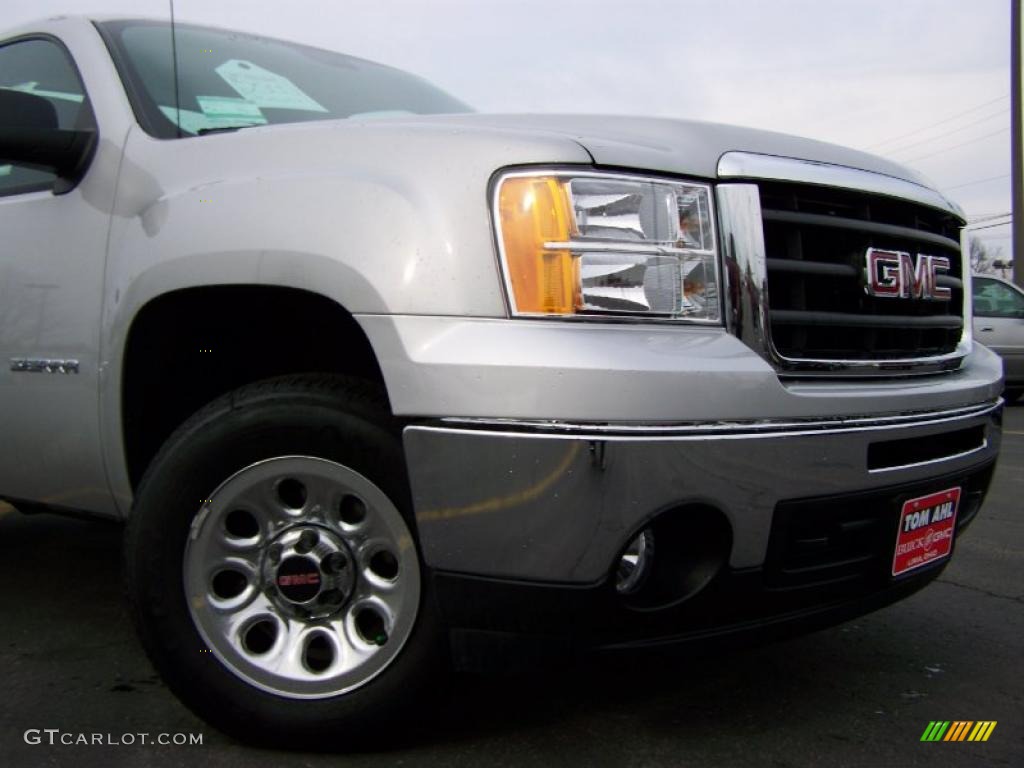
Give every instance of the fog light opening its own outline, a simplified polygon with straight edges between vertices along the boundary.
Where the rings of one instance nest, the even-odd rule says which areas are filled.
[[[728,565],[732,544],[732,529],[725,515],[716,509],[702,504],[692,504],[667,509],[657,514],[624,548],[611,564],[610,575],[618,596],[626,607],[639,611],[655,611],[677,606],[704,592]],[[653,556],[653,544],[657,540],[657,557]]]
[[[635,593],[643,584],[651,570],[654,553],[654,536],[650,528],[646,528],[631,540],[619,558],[616,570],[616,590],[619,594],[626,595]]]

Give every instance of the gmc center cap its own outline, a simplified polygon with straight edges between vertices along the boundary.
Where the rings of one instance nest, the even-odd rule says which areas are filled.
[[[321,589],[322,577],[318,564],[311,558],[300,556],[292,556],[283,560],[277,570],[275,580],[278,589],[284,598],[295,604],[305,603],[315,598]]]

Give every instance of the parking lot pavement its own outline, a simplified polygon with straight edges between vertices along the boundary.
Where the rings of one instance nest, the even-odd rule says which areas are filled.
[[[582,661],[570,671],[539,671],[523,678],[458,678],[438,697],[439,705],[393,743],[382,743],[378,752],[344,755],[283,754],[246,748],[228,740],[186,712],[155,677],[131,632],[119,593],[119,526],[44,516],[25,516],[0,507],[0,765],[120,765],[289,766],[294,765],[543,766],[939,766],[1024,766],[1024,406],[1007,409],[1003,455],[983,512],[958,544],[954,561],[938,581],[906,601],[850,623],[801,638],[718,656],[629,657]],[[56,729],[73,735],[100,733],[124,742],[123,734],[202,733],[202,746],[69,746],[25,743],[26,729]],[[921,735],[931,720],[995,720],[998,724],[986,743],[921,743]]]

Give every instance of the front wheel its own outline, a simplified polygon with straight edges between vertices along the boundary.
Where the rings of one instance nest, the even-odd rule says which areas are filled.
[[[154,461],[140,485],[126,537],[126,574],[130,605],[145,648],[169,687],[196,713],[224,731],[243,740],[291,746],[343,746],[393,724],[440,663],[440,634],[409,522],[410,504],[400,440],[378,395],[365,385],[328,377],[299,377],[265,382],[239,390],[201,410],[175,433]]]

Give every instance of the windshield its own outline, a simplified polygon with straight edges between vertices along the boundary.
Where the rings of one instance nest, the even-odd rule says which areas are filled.
[[[376,63],[320,49],[244,33],[187,25],[176,25],[176,40],[172,41],[170,24],[138,20],[97,23],[117,64],[139,122],[149,134],[162,138],[188,136],[211,130],[339,118],[468,112],[469,107],[419,77]],[[173,49],[177,51],[177,88],[173,63]]]

